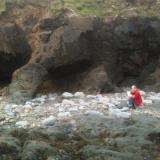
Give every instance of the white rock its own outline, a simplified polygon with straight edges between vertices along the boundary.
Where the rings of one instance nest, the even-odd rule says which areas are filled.
[[[56,121],[56,117],[52,116],[51,116],[47,118],[42,121],[42,125],[43,124],[47,126],[53,126],[54,125]]]
[[[27,108],[32,109],[32,106],[30,104],[26,104],[22,107],[26,109]]]
[[[152,100],[143,100],[144,105],[152,105],[153,104]]]
[[[48,100],[54,101],[55,99],[56,101],[56,97],[49,97]]]
[[[117,109],[109,109],[109,114],[114,117],[119,118],[129,118],[131,115],[131,113],[127,112],[122,112],[121,110]]]
[[[60,106],[62,107],[59,107],[58,111],[59,109],[59,112],[65,112],[65,110],[64,106]]]
[[[104,114],[98,111],[93,110],[85,112],[85,114],[90,115],[96,116],[97,115],[101,116],[104,115]]]
[[[32,106],[28,104],[25,104],[23,107],[25,112],[27,112],[27,113],[31,111],[32,110]]]
[[[82,99],[79,100],[79,105],[82,106],[88,106],[89,104]]]
[[[6,113],[8,116],[15,117],[16,115],[16,113],[14,112],[8,112]]]
[[[78,107],[76,106],[69,108],[69,111],[72,112],[78,112]]]
[[[151,96],[147,98],[150,100],[152,100],[153,103],[155,103],[159,104],[160,102],[160,97],[156,96]]]
[[[32,102],[30,101],[28,101],[24,104],[27,105],[32,105]]]
[[[74,95],[68,92],[64,92],[62,95],[63,98],[73,98],[74,96]]]
[[[79,110],[81,110],[85,109],[85,106],[81,106],[80,105]]]
[[[82,97],[80,98],[85,97],[85,94],[82,92],[77,92],[73,95],[76,97]]]
[[[41,98],[46,99],[47,97],[47,95],[42,95]]]
[[[128,107],[122,107],[124,108],[120,109],[122,112],[126,112],[130,110],[129,109]]]
[[[89,99],[97,99],[97,96],[93,95],[87,95],[86,97]]]
[[[70,117],[71,117],[71,116],[70,112],[61,112],[63,113],[59,113],[57,116],[61,118]]]
[[[106,105],[109,101],[109,98],[105,97],[100,97],[99,99],[99,103],[104,104]]]
[[[115,105],[112,103],[107,103],[106,105],[110,108],[115,108]]]
[[[12,108],[17,108],[19,106],[15,104],[14,105],[13,103]]]
[[[5,112],[11,111],[12,109],[10,104],[7,104],[4,108]]]
[[[60,106],[60,103],[54,103],[54,107],[56,108]]]
[[[14,117],[16,115],[15,112],[12,111],[12,105],[11,104],[7,104],[4,108],[5,113],[9,116]]]
[[[15,126],[21,128],[27,127],[29,124],[29,122],[27,121],[20,121],[16,122]]]
[[[43,97],[38,97],[34,99],[33,98],[32,102],[37,102],[44,103],[45,102],[45,98]]]
[[[65,99],[62,101],[62,105],[71,105],[71,106],[75,105],[74,101],[69,100]]]

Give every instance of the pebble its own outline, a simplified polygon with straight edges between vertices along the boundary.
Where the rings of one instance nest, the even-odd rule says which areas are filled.
[[[25,105],[18,105],[9,103],[5,100],[0,102],[0,115],[4,115],[1,122],[4,124],[9,122],[18,127],[30,127],[36,126],[53,126],[59,120],[65,119],[70,121],[75,119],[79,115],[90,115],[96,117],[104,116],[108,116],[114,118],[128,118],[131,116],[131,112],[127,106],[126,108],[127,95],[126,93],[106,94],[90,95],[86,95],[82,92],[77,92],[73,94],[68,92],[64,92],[63,97],[67,97],[62,99],[61,95],[53,94],[43,95],[39,95],[35,98],[26,102]],[[160,117],[159,112],[153,107],[149,106],[154,104],[160,102],[160,93],[149,92],[145,93],[145,98],[144,103],[145,107],[141,109],[141,112],[146,113],[152,115],[156,117]],[[147,107],[150,107],[148,111]],[[23,121],[19,121],[20,118]],[[12,119],[12,121],[8,120]]]
[[[119,109],[109,109],[109,114],[114,117],[121,118],[129,118],[131,115],[131,113],[127,112],[123,112]]]
[[[81,98],[85,97],[85,94],[82,92],[77,92],[73,95],[76,97]]]
[[[57,116],[61,118],[70,117],[71,117],[71,113],[69,112],[62,112],[64,113],[59,113]]]
[[[68,92],[64,92],[62,95],[63,98],[73,98],[74,96],[74,95]]]
[[[29,122],[27,121],[19,121],[17,122],[16,122],[15,126],[19,128],[24,128],[28,126],[29,124]]]
[[[104,114],[98,111],[97,111],[91,110],[93,111],[89,111],[85,112],[85,114],[89,115],[98,116],[96,115],[100,116],[104,115]]]
[[[75,102],[70,100],[65,99],[62,101],[62,105],[71,105],[71,106],[75,105]]]
[[[53,126],[54,125],[56,121],[56,117],[52,116],[51,116],[47,118],[42,121],[42,124],[48,126]]]
[[[153,104],[152,100],[143,100],[144,105],[152,105]]]

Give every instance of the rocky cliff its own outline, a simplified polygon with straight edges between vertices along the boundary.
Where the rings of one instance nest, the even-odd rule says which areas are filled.
[[[159,65],[160,21],[158,16],[143,16],[132,14],[125,16],[105,16],[101,17],[91,16],[83,16],[79,15],[73,11],[67,9],[63,9],[57,13],[53,13],[46,5],[39,3],[34,3],[30,0],[22,3],[13,3],[8,5],[5,11],[1,13],[0,20],[1,24],[0,31],[0,63],[1,83],[5,81],[10,83],[6,91],[14,101],[23,102],[33,97],[38,91],[51,92],[69,90],[69,91],[82,90],[88,92],[108,92],[118,90],[118,86],[136,83],[142,86],[146,86],[153,89],[159,90]]]

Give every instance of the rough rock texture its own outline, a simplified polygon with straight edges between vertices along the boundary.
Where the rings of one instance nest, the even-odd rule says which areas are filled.
[[[159,160],[160,156],[160,125],[159,121],[160,117],[160,93],[150,92],[143,93],[144,103],[144,107],[133,110],[127,107],[126,101],[128,97],[126,93],[127,92],[89,95],[78,92],[73,94],[64,92],[62,95],[52,94],[39,95],[33,99],[28,101],[23,105],[19,105],[8,102],[6,97],[0,97],[0,159],[5,160],[80,160],[78,159],[87,160],[135,160]]]
[[[26,65],[19,70],[16,70],[16,72],[14,72],[12,80],[12,83],[9,88],[9,92],[11,96],[12,100],[17,99],[16,101],[18,102],[22,102],[27,100],[32,97],[29,96],[33,96],[37,90],[37,86],[39,86],[42,82],[44,78],[47,74],[47,71],[39,64],[34,63],[30,64],[30,63]],[[18,98],[22,97],[21,98],[21,99]]]
[[[50,33],[49,38],[46,43],[41,43],[37,51],[38,54],[24,67],[18,70],[14,74],[14,78],[10,86],[9,91],[9,95],[15,95],[15,91],[17,92],[16,97],[23,97],[22,94],[24,93],[26,98],[30,98],[36,93],[36,89],[38,88],[46,74],[43,74],[43,70],[47,71],[51,78],[58,82],[65,81],[65,77],[79,73],[83,72],[93,64],[93,54],[90,49],[91,45],[89,39],[85,38],[85,34],[89,34],[93,30],[94,26],[94,19],[89,17],[72,16],[68,16],[62,21],[66,21],[67,25],[61,26],[56,29],[49,24],[47,23],[43,26],[43,21],[41,21],[42,24],[39,25],[39,28],[44,30]],[[30,83],[27,85],[22,85],[26,83],[25,79],[30,76],[33,77],[32,81],[29,79]],[[37,72],[29,72],[29,70],[35,70],[35,68],[39,68],[40,65],[41,69]],[[20,88],[24,86],[28,87],[25,90]],[[21,75],[22,74],[24,78],[22,79],[17,75]],[[53,18],[52,23],[54,24],[55,20]],[[35,76],[37,73],[39,76]],[[62,82],[62,86],[65,82]],[[37,77],[36,80],[33,79]],[[33,81],[36,81],[34,84]],[[48,25],[50,25],[49,29]],[[78,78],[75,79],[78,80]]]
[[[58,14],[54,15],[46,10],[45,6],[29,2],[24,4],[22,8],[20,4],[11,6],[0,17],[1,21],[5,24],[8,22],[13,23],[14,20],[23,31],[32,50],[32,54],[29,63],[15,71],[8,92],[13,100],[21,102],[33,97],[38,91],[58,91],[71,90],[69,91],[82,90],[91,92],[96,91],[103,92],[114,91],[118,85],[129,85],[135,83],[142,84],[145,82],[150,84],[150,87],[154,87],[154,83],[156,83],[158,87],[159,80],[158,76],[156,76],[159,70],[158,63],[159,65],[160,24],[160,20],[155,17],[147,17],[129,16],[124,18],[120,17],[113,18],[111,17],[97,18],[93,16],[86,16],[84,17],[76,14],[72,11],[64,9]],[[13,72],[15,67],[12,67],[13,63],[10,64]],[[25,12],[27,9],[29,13]],[[6,19],[12,16],[12,18]]]
[[[25,34],[21,28],[17,25],[13,23],[4,23],[6,24],[1,24],[0,29],[0,76],[0,80],[10,79],[12,75],[13,72],[18,68],[22,66],[28,62],[30,58],[31,53],[31,49],[26,39]]]

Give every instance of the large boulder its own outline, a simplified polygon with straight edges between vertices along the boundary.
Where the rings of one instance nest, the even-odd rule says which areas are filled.
[[[92,92],[95,91],[103,91],[107,92],[115,89],[114,85],[128,84],[143,82],[148,76],[154,72],[158,63],[159,56],[160,32],[159,25],[160,27],[160,21],[158,18],[136,17],[130,17],[125,19],[121,18],[106,20],[99,19],[95,17],[87,17],[77,15],[73,12],[64,9],[60,14],[41,19],[37,25],[33,28],[35,41],[34,49],[31,60],[23,67],[17,70],[13,75],[13,80],[9,87],[9,94],[15,102],[20,101],[25,101],[25,100],[33,97],[39,89],[44,90],[42,83],[47,83],[48,88],[54,88],[62,91],[67,90],[73,91],[78,90],[83,90]]]
[[[93,64],[93,56],[94,52],[92,52],[91,47],[92,44],[89,39],[94,28],[95,22],[95,18],[91,17],[83,17],[75,15],[69,15],[63,18],[66,23],[63,27],[63,25],[55,29],[55,27],[51,28],[42,27],[44,22],[45,21],[41,21],[40,28],[39,30],[47,29],[48,30],[53,29],[49,36],[48,42],[40,43],[39,47],[37,50],[37,55],[31,59],[29,63],[14,73],[12,82],[9,88],[9,95],[11,95],[12,99],[16,101],[23,101],[34,96],[38,88],[47,74],[53,79],[57,80],[61,79],[65,79],[65,77],[83,72]],[[54,24],[54,18],[52,23]]]
[[[44,142],[38,141],[29,141],[24,145],[24,149],[22,155],[22,160],[36,160],[36,159],[40,160],[49,159],[49,158],[54,159],[60,159],[57,153],[58,153],[55,148],[48,144]]]
[[[7,78],[11,78],[12,73],[18,68],[22,66],[27,63],[30,57],[31,53],[31,49],[25,37],[25,34],[20,27],[13,23],[8,23],[6,24],[1,24],[0,29],[0,76],[0,80],[4,80]]]
[[[22,150],[20,145],[21,145],[19,140],[16,138],[9,136],[1,136],[0,139],[0,159],[3,160],[8,160],[6,159],[19,160],[20,158],[20,154],[21,150]]]
[[[12,82],[10,86],[9,87],[9,93],[11,97],[11,100],[16,100],[17,103],[22,103],[27,100],[31,98],[35,93],[37,89],[37,88],[42,82],[47,74],[47,71],[39,64],[31,63],[26,65],[15,72],[14,73],[12,78]]]
[[[93,68],[87,72],[85,74],[80,83],[81,83],[83,89],[88,92],[109,92],[114,90],[114,87],[110,80],[110,79],[106,70],[104,66],[103,65],[99,65],[101,66],[98,66],[94,68]]]

